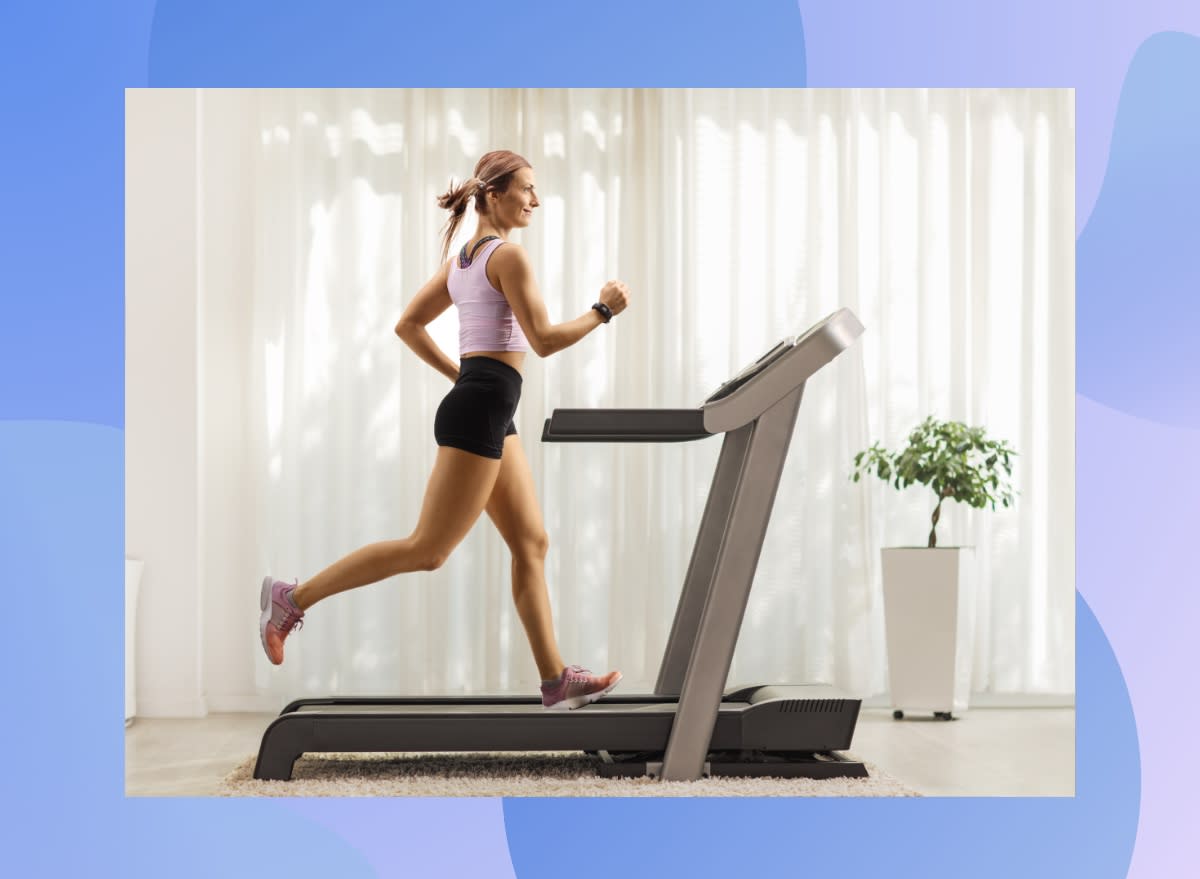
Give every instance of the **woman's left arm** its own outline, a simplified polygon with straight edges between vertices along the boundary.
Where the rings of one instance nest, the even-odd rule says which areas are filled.
[[[424,361],[453,381],[459,378],[459,367],[435,343],[425,327],[453,304],[446,284],[448,272],[449,260],[438,271],[418,292],[407,306],[395,328],[396,334]]]

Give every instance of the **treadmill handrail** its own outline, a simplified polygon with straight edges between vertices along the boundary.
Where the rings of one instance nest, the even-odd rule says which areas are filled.
[[[713,436],[704,427],[704,415],[700,409],[555,409],[545,423],[542,438],[542,442],[669,442],[688,441]]]
[[[749,380],[726,392],[724,386],[701,406],[705,429],[714,434],[729,432],[751,422],[805,382],[852,344],[865,330],[851,309],[841,308],[797,338],[782,355],[771,359],[762,370],[754,373]]]

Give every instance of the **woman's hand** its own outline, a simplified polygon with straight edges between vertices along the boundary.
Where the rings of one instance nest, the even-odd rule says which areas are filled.
[[[622,282],[618,281],[609,281],[602,289],[598,300],[610,309],[614,316],[619,314],[627,307],[629,299],[628,287]]]

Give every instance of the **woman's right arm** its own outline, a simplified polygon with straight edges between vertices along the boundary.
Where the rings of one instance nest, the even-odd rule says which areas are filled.
[[[523,248],[513,243],[496,249],[489,261],[488,268],[494,268],[499,287],[536,354],[543,358],[571,346],[604,322],[595,309],[573,320],[558,324],[550,322],[544,301],[538,289],[530,261]],[[628,289],[621,281],[610,281],[602,288],[599,301],[608,306],[614,316],[622,312],[628,304]]]
[[[423,360],[445,375],[452,381],[456,381],[461,370],[437,345],[424,327],[445,311],[452,303],[447,286],[448,261],[418,292],[407,306],[395,328],[396,334]]]

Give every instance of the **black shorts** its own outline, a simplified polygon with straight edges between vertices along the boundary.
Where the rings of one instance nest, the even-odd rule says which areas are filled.
[[[439,446],[448,446],[493,459],[501,459],[505,437],[518,433],[512,420],[520,398],[522,378],[517,370],[507,364],[489,357],[475,356],[460,360],[460,375],[454,386],[438,406],[434,422],[435,439]]]

